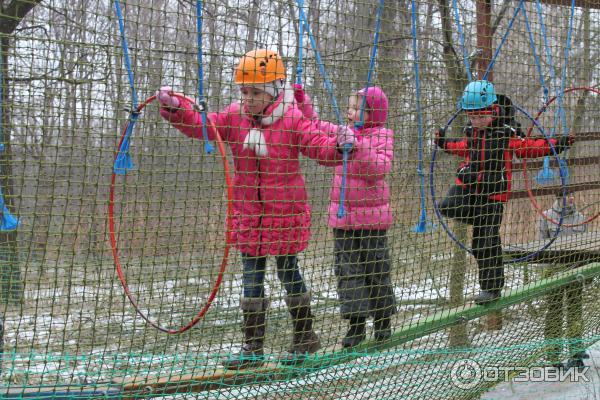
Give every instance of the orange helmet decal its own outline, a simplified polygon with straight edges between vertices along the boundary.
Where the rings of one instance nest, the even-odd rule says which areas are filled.
[[[279,79],[285,79],[286,75],[285,71],[285,67],[282,59],[277,52],[265,49],[257,49],[247,53],[241,58],[235,71],[235,78],[234,80],[236,84],[258,84],[272,82]]]

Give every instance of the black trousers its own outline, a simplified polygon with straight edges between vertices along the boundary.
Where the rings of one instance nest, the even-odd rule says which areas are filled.
[[[473,226],[472,245],[472,251],[478,265],[479,277],[479,283],[482,290],[501,290],[504,285],[504,274],[500,227],[502,221],[504,206],[502,202],[491,201],[488,197],[472,193],[459,185],[451,187],[447,195],[439,205],[440,212],[447,217]]]
[[[342,317],[348,319],[352,317],[367,317],[371,316],[377,319],[388,317],[396,312],[396,301],[390,273],[391,265],[387,240],[387,230],[348,230],[334,229],[335,274],[338,281],[338,295],[340,303]]]

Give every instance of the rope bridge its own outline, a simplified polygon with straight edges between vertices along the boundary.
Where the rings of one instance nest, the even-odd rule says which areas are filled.
[[[0,2],[0,360],[0,398],[75,399],[107,398],[314,399],[476,398],[505,377],[480,382],[462,373],[465,360],[482,368],[550,366],[569,360],[600,340],[600,259],[599,108],[597,40],[600,5],[594,2],[549,1],[487,2],[477,1],[200,1],[11,1]],[[225,363],[242,350],[245,315],[240,306],[249,282],[237,239],[239,232],[236,190],[240,188],[240,158],[234,144],[210,116],[243,97],[233,75],[242,54],[261,47],[275,51],[283,60],[287,85],[301,85],[323,125],[346,125],[349,98],[360,89],[382,88],[390,102],[385,126],[393,131],[393,161],[387,177],[393,222],[387,233],[391,284],[396,305],[390,338],[375,340],[375,323],[368,318],[365,341],[346,349],[341,344],[349,325],[340,312],[340,277],[334,248],[337,238],[329,224],[352,212],[353,158],[365,149],[340,151],[340,206],[330,207],[334,169],[297,151],[309,206],[310,236],[306,249],[298,253],[299,270],[309,291],[313,325],[322,348],[286,363],[295,328],[275,257],[268,257],[264,272],[264,293],[268,303],[263,358],[257,367],[227,370]],[[572,135],[575,144],[561,154],[553,147],[540,158],[512,160],[512,199],[505,204],[501,227],[505,280],[501,298],[480,306],[471,301],[480,290],[468,226],[443,217],[438,206],[454,182],[459,161],[435,147],[435,132],[444,126],[448,138],[461,138],[468,127],[465,112],[456,105],[469,81],[493,80],[497,92],[511,97],[522,137],[546,141]],[[178,99],[192,103],[202,127],[193,141],[160,116],[156,91],[169,85]],[[359,95],[357,133],[368,129],[368,97]],[[578,223],[568,219],[565,211],[571,200],[582,217]],[[540,225],[550,226],[551,235],[540,240]],[[298,189],[295,183],[284,187],[279,197]],[[284,178],[288,167],[267,171]]]

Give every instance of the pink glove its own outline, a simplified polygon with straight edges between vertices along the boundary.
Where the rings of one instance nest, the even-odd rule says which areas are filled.
[[[174,92],[170,86],[164,86],[159,89],[156,93],[156,97],[160,105],[160,112],[161,116],[167,120],[169,120],[172,118],[172,114],[176,112],[180,107],[180,102],[179,98],[173,95]]]
[[[346,145],[351,145],[353,149],[356,144],[356,137],[354,131],[350,128],[346,126],[339,126],[337,133],[337,144],[339,148],[344,149]]]
[[[318,114],[314,110],[311,99],[308,94],[305,93],[301,84],[293,84],[294,92],[294,97],[300,110],[305,118],[314,119],[318,119]]]
[[[298,107],[304,116],[304,118],[316,119],[320,116],[316,113],[312,103],[312,101],[308,95],[304,91],[304,89],[301,84],[295,82],[293,86],[294,88],[294,100],[295,98],[298,105]]]
[[[301,84],[297,83],[293,84],[294,93],[294,97],[297,103],[300,104],[304,102],[305,100],[305,93],[303,89],[303,85]]]

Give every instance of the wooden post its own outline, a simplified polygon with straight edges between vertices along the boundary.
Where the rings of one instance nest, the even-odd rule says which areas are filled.
[[[464,305],[464,291],[466,271],[468,262],[466,252],[461,251],[457,248],[451,260],[450,285],[450,307],[455,308]],[[467,321],[451,326],[449,333],[449,339],[450,347],[459,348],[468,347],[470,343],[468,336]],[[467,239],[467,225],[458,222],[454,222],[453,227],[456,237],[464,244]]]
[[[8,102],[8,83],[7,85],[9,39],[7,34],[0,37],[0,68],[2,68],[2,80],[0,83],[3,89],[2,106],[2,113],[0,132],[4,134],[0,138],[1,143],[4,145],[4,151],[0,153],[0,186],[3,190],[6,204],[9,208],[12,208],[12,198],[13,188],[11,158],[12,158],[11,145],[11,139],[9,131],[10,121]],[[17,232],[15,230],[6,232],[0,232],[0,303],[9,304],[17,304],[21,301],[23,290],[23,286],[18,259]]]

